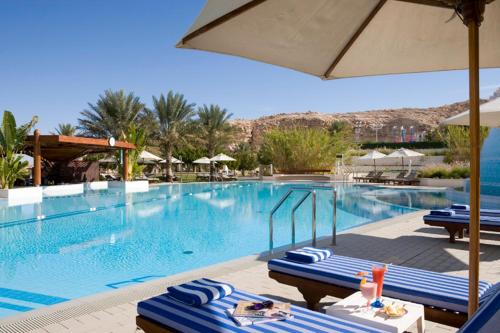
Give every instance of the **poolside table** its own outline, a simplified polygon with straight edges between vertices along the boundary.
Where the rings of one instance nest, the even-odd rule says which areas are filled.
[[[361,292],[357,292],[334,304],[326,309],[326,314],[350,321],[386,331],[400,333],[407,331],[412,325],[416,323],[418,332],[423,333],[425,330],[424,305],[403,301],[387,297],[381,297],[385,305],[395,302],[401,304],[405,304],[405,308],[409,312],[401,318],[389,318],[384,314],[375,312],[379,309],[365,311],[361,311],[360,308],[366,304],[366,299],[363,298]]]

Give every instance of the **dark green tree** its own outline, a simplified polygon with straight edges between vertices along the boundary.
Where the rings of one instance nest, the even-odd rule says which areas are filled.
[[[189,133],[188,134],[189,125],[194,114],[194,108],[195,104],[189,103],[187,101],[182,94],[175,94],[171,91],[169,91],[166,97],[162,94],[159,98],[153,97],[154,111],[155,109],[159,124],[159,137],[160,143],[164,148],[166,155],[166,171],[167,181],[169,182],[173,181],[173,174],[171,161],[174,148],[178,147],[183,143],[185,143]]]
[[[112,136],[116,138],[126,135],[127,131],[133,123],[137,123],[141,116],[145,111],[145,105],[141,103],[139,98],[132,93],[126,94],[123,90],[117,91],[106,90],[104,95],[100,95],[98,101],[94,104],[89,103],[89,109],[82,111],[81,116],[78,120],[78,124],[77,129],[81,131],[83,135],[94,137],[108,137]]]
[[[57,127],[56,126],[55,131],[53,134],[68,136],[73,136],[76,134],[77,128],[71,124],[69,123],[59,123]]]
[[[218,150],[222,150],[223,148],[227,147],[233,138],[235,133],[234,129],[229,122],[232,115],[231,113],[217,105],[211,105],[209,106],[205,105],[198,108],[196,124],[197,126],[197,137],[202,146],[204,146],[208,153],[209,158],[214,156]],[[210,169],[210,177],[213,177],[215,170],[214,164],[211,162]]]
[[[257,154],[252,150],[251,146],[247,143],[240,143],[234,151],[233,156],[236,160],[236,168],[241,171],[244,177],[246,171],[254,170],[258,165]]]

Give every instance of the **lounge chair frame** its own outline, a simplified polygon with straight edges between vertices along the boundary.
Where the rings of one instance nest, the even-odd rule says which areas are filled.
[[[180,332],[156,322],[150,320],[140,315],[136,316],[136,325],[140,328],[146,333],[173,333]]]
[[[469,222],[454,222],[434,220],[424,220],[424,223],[431,226],[444,227],[448,231],[449,235],[449,243],[455,243],[457,236],[462,239],[464,236],[464,231],[469,229]],[[500,225],[492,225],[488,224],[480,223],[480,230],[485,231],[489,231],[500,232]]]
[[[333,296],[339,298],[344,298],[358,291],[357,290],[314,280],[278,272],[274,271],[269,271],[268,276],[280,283],[295,287],[296,287],[303,296],[307,303],[307,308],[311,310],[318,311],[320,307],[319,303],[321,299],[327,296]],[[467,314],[433,307],[424,305],[425,319],[428,320],[446,325],[456,327],[462,326],[467,320]]]

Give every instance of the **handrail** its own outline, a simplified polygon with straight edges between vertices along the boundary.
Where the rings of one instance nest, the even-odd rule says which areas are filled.
[[[269,229],[270,235],[269,246],[271,252],[273,248],[273,216],[274,214],[289,196],[293,193],[293,189],[291,187],[287,192],[273,208],[270,213]]]
[[[312,245],[316,247],[316,193],[315,189],[320,189],[331,190],[333,191],[332,232],[332,244],[336,246],[336,229],[337,217],[336,219],[337,193],[335,187],[319,186],[311,185],[313,186],[301,187],[291,187],[273,208],[270,213],[269,224],[269,250],[272,254],[274,243],[273,215],[282,205],[294,191],[306,191],[307,193],[293,206],[291,218],[292,220],[292,244],[295,245],[295,212],[312,193]]]
[[[337,209],[337,191],[334,187],[333,189],[333,207],[332,226],[332,245],[336,245],[336,237],[337,219],[337,213],[336,215]]]
[[[306,192],[303,196],[292,209],[291,219],[292,221],[292,244],[295,245],[295,212],[301,205],[309,196],[312,193],[310,192]]]

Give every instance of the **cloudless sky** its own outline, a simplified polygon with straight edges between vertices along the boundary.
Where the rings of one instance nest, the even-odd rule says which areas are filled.
[[[332,113],[386,108],[435,106],[467,99],[468,74],[463,71],[423,74],[346,79],[324,82],[317,78],[289,70],[244,59],[196,51],[175,49],[175,44],[194,21],[205,2],[201,0],[1,0],[0,5],[0,111],[7,109],[13,111],[19,122],[28,121],[32,115],[39,115],[39,127],[46,133],[62,121],[76,125],[79,112],[86,108],[88,102],[94,103],[105,89],[133,91],[150,107],[152,96],[172,90],[183,93],[189,100],[198,104],[216,103],[228,109],[237,118],[252,118],[282,112],[303,112],[308,110]],[[500,84],[500,69],[481,71],[481,96],[488,97]]]

